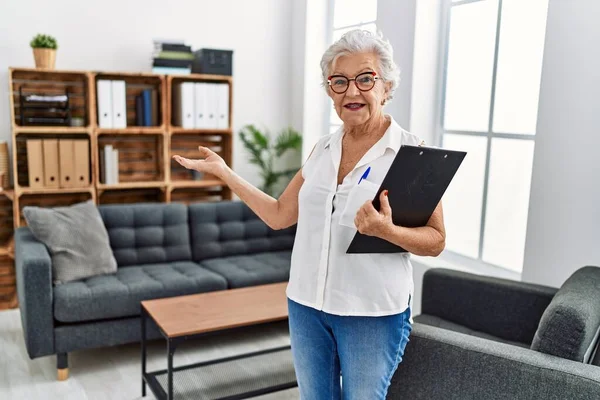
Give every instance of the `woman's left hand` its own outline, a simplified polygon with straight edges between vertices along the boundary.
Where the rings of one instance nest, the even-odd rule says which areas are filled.
[[[393,227],[392,212],[387,195],[389,191],[385,190],[380,193],[380,211],[377,211],[370,200],[364,203],[358,211],[355,218],[354,222],[359,233],[371,236],[383,237]]]

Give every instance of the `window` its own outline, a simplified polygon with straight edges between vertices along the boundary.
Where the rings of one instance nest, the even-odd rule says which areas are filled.
[[[375,33],[376,31],[377,7],[377,0],[333,0],[333,25],[332,43],[340,39],[343,34],[354,29],[363,29]],[[330,108],[330,133],[337,131],[342,123],[334,109]]]
[[[539,93],[545,34],[548,0],[454,0],[446,2],[445,17],[446,29],[440,133],[443,148],[466,150],[468,154],[444,198],[445,215],[447,232],[447,249],[453,256],[466,257],[521,272],[523,262]]]

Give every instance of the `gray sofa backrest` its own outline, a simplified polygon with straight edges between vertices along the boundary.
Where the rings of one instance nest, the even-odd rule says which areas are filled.
[[[538,329],[535,334],[531,347],[534,350],[572,360],[586,363],[590,362],[600,333],[600,268],[587,266],[578,270],[569,277],[558,291],[542,316]]]
[[[282,230],[276,231],[270,228],[251,211],[242,201],[225,201],[217,203],[197,203],[189,206],[189,213],[193,261],[199,261],[210,258],[249,254],[263,252],[291,250],[293,245],[296,227],[295,226]]]
[[[102,205],[98,207],[109,235],[111,246],[119,267],[131,265],[135,265],[179,261],[191,261],[191,251],[187,207],[183,204],[175,204],[150,203],[149,204],[115,205]]]

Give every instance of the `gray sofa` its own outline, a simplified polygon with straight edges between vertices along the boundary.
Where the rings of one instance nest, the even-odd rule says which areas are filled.
[[[488,400],[503,399],[585,400],[600,399],[600,352],[598,338],[600,331],[600,267],[584,267],[573,274],[559,289],[526,283],[493,278],[444,269],[430,269],[424,275],[422,297],[422,314],[414,317],[415,323],[403,360],[393,378],[388,399],[484,399]]]
[[[18,228],[15,233],[15,257],[18,297],[26,346],[29,356],[33,358],[56,354],[59,371],[67,368],[67,354],[72,351],[140,341],[140,301],[145,300],[286,281],[289,277],[291,251],[295,234],[295,227],[278,231],[271,230],[242,202],[221,202],[217,203],[177,204],[147,204],[98,206],[109,235],[111,247],[118,264],[117,273],[53,286],[51,259],[45,245],[36,240],[29,228]],[[155,327],[149,326],[149,337],[160,337]]]

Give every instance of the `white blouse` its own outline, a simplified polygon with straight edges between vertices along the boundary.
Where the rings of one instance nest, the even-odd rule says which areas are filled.
[[[304,182],[299,193],[299,209],[297,229],[292,253],[290,277],[287,289],[287,297],[298,303],[335,315],[380,316],[402,313],[411,305],[414,286],[409,253],[375,254],[346,254],[347,249],[357,230],[354,224],[355,215],[365,201],[373,199],[401,145],[419,145],[423,142],[416,136],[404,130],[392,119],[390,126],[381,139],[370,148],[341,184],[337,186],[337,178],[341,155],[342,129],[319,140],[302,170]],[[370,165],[369,176],[358,184],[360,178]]]

